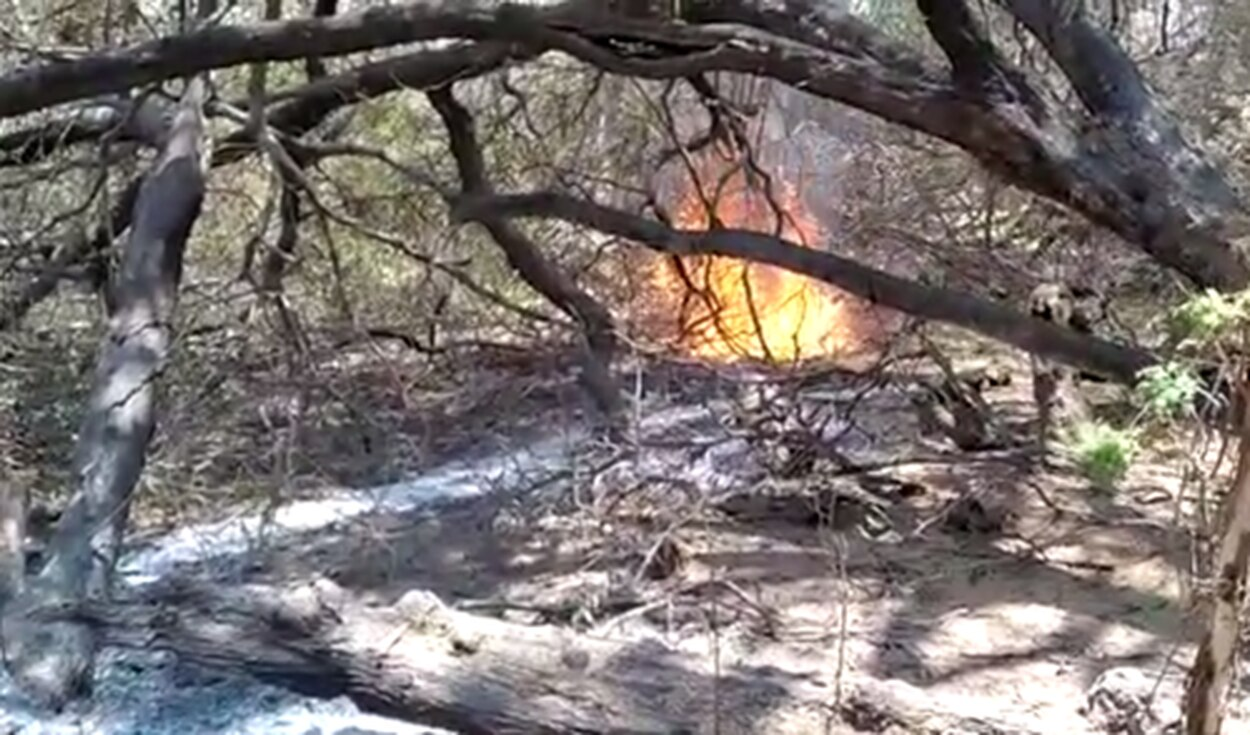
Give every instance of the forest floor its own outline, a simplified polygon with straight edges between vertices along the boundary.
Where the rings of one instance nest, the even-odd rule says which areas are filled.
[[[940,713],[988,732],[1105,732],[1136,725],[1162,733],[1176,718],[1184,671],[1192,655],[1183,608],[1191,544],[1177,521],[1184,504],[1178,463],[1159,450],[1138,464],[1115,492],[1096,491],[1070,469],[1039,464],[1026,448],[964,453],[921,435],[906,395],[909,387],[870,372],[791,375],[657,363],[639,367],[639,413],[659,418],[629,446],[575,440],[564,468],[434,512],[367,515],[298,543],[279,544],[250,564],[250,580],[284,584],[320,575],[383,605],[413,587],[431,590],[456,607],[521,622],[567,625],[590,635],[657,638],[672,648],[714,658],[718,667],[770,666],[828,690],[830,704],[863,731],[923,729],[924,712]],[[445,434],[460,437],[452,455],[504,435],[515,444],[543,434],[534,427],[570,426],[568,382],[534,380],[528,403],[482,402],[469,413],[515,424]],[[852,470],[818,462],[778,478],[775,453],[787,451],[744,430],[743,410],[811,428],[824,416]],[[1015,362],[1011,383],[986,395],[1019,437],[1027,434],[1031,408],[1027,364]],[[857,684],[867,678],[888,684],[896,703],[857,696]],[[1234,705],[1229,733],[1250,722],[1250,701]],[[1130,710],[1150,700],[1157,721]]]
[[[563,356],[541,358],[482,360],[455,385],[425,391],[391,362],[359,358],[338,391],[358,391],[353,420],[309,422],[283,450],[279,435],[290,419],[263,418],[265,409],[305,390],[268,390],[247,408],[252,434],[230,425],[208,443],[232,447],[201,468],[199,486],[225,484],[230,458],[270,441],[284,473],[251,472],[284,488],[280,498],[258,481],[253,495],[221,495],[170,506],[159,493],[139,509],[140,538],[152,538],[171,525],[239,511],[240,500],[312,498],[421,472],[445,462],[566,435],[566,454],[556,467],[517,478],[476,497],[407,512],[366,513],[316,532],[280,539],[251,554],[232,579],[285,585],[324,575],[373,604],[388,604],[413,587],[431,590],[454,607],[517,622],[556,624],[591,636],[653,640],[711,661],[718,672],[766,666],[824,691],[845,732],[1097,733],[1170,731],[1193,646],[1185,609],[1192,545],[1181,521],[1190,511],[1175,447],[1156,446],[1115,492],[1097,491],[1062,463],[1042,463],[1027,446],[966,453],[921,434],[908,398],[912,378],[877,370],[809,370],[801,374],[637,360],[627,375],[642,428],[627,442],[612,443],[581,432],[583,403]],[[992,360],[1009,368],[1012,380],[985,394],[1015,436],[1028,437],[1032,411],[1027,362],[998,353],[966,356],[970,365]],[[838,457],[794,463],[793,447],[760,437],[762,424],[837,438]],[[1229,732],[1250,731],[1250,679],[1230,710]],[[155,484],[164,466],[183,465],[168,442],[157,455]]]

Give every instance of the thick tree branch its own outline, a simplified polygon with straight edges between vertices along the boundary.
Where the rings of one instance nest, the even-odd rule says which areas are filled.
[[[506,37],[507,19],[521,9],[510,4],[484,0],[435,0],[402,5],[375,7],[359,12],[329,17],[303,18],[259,23],[249,26],[215,26],[70,61],[42,64],[0,76],[0,117],[11,117],[59,104],[191,75],[208,70],[254,62],[296,60],[314,56],[335,56],[407,43],[459,37],[486,38]],[[532,12],[543,19],[556,20],[567,12],[564,5]]]
[[[510,222],[487,213],[477,218],[504,252],[509,263],[528,284],[580,324],[586,339],[588,352],[584,364],[583,382],[603,413],[610,418],[617,418],[622,408],[619,389],[611,375],[611,366],[616,347],[615,326],[610,312],[589,294],[583,291],[543,255],[540,249],[519,229]],[[489,196],[492,191],[470,113],[454,97],[450,87],[442,87],[429,92],[428,96],[448,131],[450,146],[466,196]]]
[[[952,77],[957,87],[966,94],[989,103],[1004,101],[1025,101],[1036,110],[1042,109],[1041,102],[1020,73],[1009,66],[972,15],[964,0],[917,0],[917,4],[924,18],[930,34],[946,55],[952,67]]]
[[[388,606],[369,607],[356,603],[346,591],[323,579],[289,590],[254,585],[223,590],[172,584],[151,592],[145,601],[54,607],[30,610],[33,619],[87,624],[112,646],[173,652],[182,661],[220,671],[243,674],[314,697],[349,697],[365,710],[471,735],[530,733],[537,735],[743,735],[803,735],[828,731],[838,716],[829,706],[827,692],[801,674],[744,662],[717,669],[710,656],[678,652],[660,644],[577,634],[548,625],[523,625],[454,610],[429,591],[413,589]],[[988,725],[928,712],[925,723],[955,731]],[[856,698],[889,701],[847,683]],[[719,590],[712,583],[703,593],[714,594]]]
[[[1035,354],[1044,355],[1121,382],[1132,382],[1141,369],[1154,363],[1154,358],[1144,351],[1106,341],[1047,322],[966,293],[919,284],[833,254],[793,244],[771,236],[742,230],[680,231],[653,220],[556,193],[472,196],[463,198],[453,211],[461,221],[474,221],[484,217],[554,217],[638,242],[660,251],[680,255],[700,254],[723,255],[774,265],[830,283],[855,296],[898,311],[960,326]]]
[[[302,19],[244,27],[210,29],[72,62],[44,65],[0,78],[0,117],[63,101],[165,79],[204,68],[267,59],[303,58],[311,54],[336,54],[416,40],[456,37],[523,43],[532,51],[559,50],[610,72],[649,78],[688,77],[705,72],[728,71],[773,78],[817,95],[836,100],[960,146],[1008,181],[1069,206],[1141,247],[1154,258],[1203,285],[1236,289],[1250,283],[1250,257],[1240,239],[1250,233],[1250,224],[1240,206],[1224,197],[1207,197],[1195,183],[1203,178],[1200,155],[1177,160],[1110,129],[1081,133],[1057,115],[1041,115],[1014,104],[990,104],[961,93],[941,76],[919,73],[909,64],[883,63],[877,53],[837,53],[748,28],[638,20],[608,15],[594,5],[569,4],[543,8],[474,0],[456,4],[449,1],[379,8],[332,18]],[[825,22],[813,14],[808,26]]]
[[[269,124],[285,136],[299,137],[319,125],[336,110],[401,89],[422,89],[485,74],[515,60],[531,58],[534,54],[517,45],[486,42],[458,45],[446,49],[419,51],[365,64],[337,75],[319,78],[271,97],[266,114]],[[160,135],[153,133],[151,123],[140,125],[118,105],[100,107],[59,120],[15,131],[0,137],[0,167],[37,163],[65,147],[81,143],[93,143],[108,135],[120,140],[134,140],[156,147],[160,145]],[[241,130],[215,143],[215,165],[231,163],[254,151],[254,137],[248,130]],[[246,101],[236,101],[233,106],[246,107]]]

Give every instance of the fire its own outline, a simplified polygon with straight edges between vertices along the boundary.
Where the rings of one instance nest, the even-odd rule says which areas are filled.
[[[776,363],[792,362],[807,358],[839,356],[858,344],[854,306],[849,296],[819,281],[778,268],[719,256],[697,256],[661,260],[652,271],[652,284],[664,297],[665,307],[677,311],[678,342],[693,356],[723,363],[747,358]],[[710,208],[721,226],[778,235],[791,242],[811,247],[825,238],[825,232],[803,206],[793,187],[775,179],[768,188],[747,178],[740,170],[716,177],[702,176],[703,187],[689,186],[672,213],[675,226],[688,230],[707,230]]]

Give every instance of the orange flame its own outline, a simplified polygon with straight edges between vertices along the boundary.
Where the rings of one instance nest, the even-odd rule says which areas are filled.
[[[717,362],[730,362],[747,358],[779,363],[817,357],[835,357],[854,349],[860,342],[851,298],[828,285],[782,269],[721,256],[695,256],[665,259],[652,270],[652,284],[664,297],[664,307],[677,309],[679,343],[692,355]],[[778,235],[787,240],[810,247],[825,238],[823,230],[807,211],[791,186],[775,179],[766,192],[762,182],[754,185],[739,169],[717,177],[702,176],[703,188],[692,186],[683,194],[673,213],[674,225],[687,230],[707,230],[710,208],[721,226]]]

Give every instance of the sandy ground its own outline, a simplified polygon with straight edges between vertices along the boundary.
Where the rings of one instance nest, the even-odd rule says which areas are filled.
[[[920,433],[905,383],[832,372],[801,377],[659,364],[633,373],[640,427],[630,443],[590,439],[567,411],[574,385],[563,375],[548,398],[537,388],[520,404],[480,398],[470,413],[488,432],[444,429],[438,437],[457,461],[430,462],[407,481],[358,491],[304,488],[273,516],[280,528],[258,535],[259,517],[226,519],[146,538],[122,569],[136,585],[176,571],[238,582],[296,583],[325,575],[367,601],[387,604],[412,588],[427,588],[460,608],[522,622],[555,623],[595,636],[659,640],[726,672],[765,666],[823,693],[841,717],[837,732],[1045,733],[1170,732],[1192,647],[1192,628],[1185,615],[1191,552],[1183,526],[1193,505],[1183,498],[1178,463],[1159,453],[1143,458],[1117,491],[1097,491],[1064,467],[1039,464],[1025,447],[966,454]],[[342,702],[326,709],[232,680],[170,684],[169,668],[130,661],[109,670],[118,676],[111,710],[124,724],[97,732],[173,732],[288,732],[305,735],[302,723],[355,714]],[[778,472],[778,445],[744,428],[762,416],[787,429],[803,428],[839,453]],[[1027,436],[1032,415],[1025,366],[1011,362],[1014,380],[988,395],[1012,436]],[[246,715],[259,715],[271,700],[296,713],[288,725],[221,725],[185,713],[219,702],[250,701]],[[1250,732],[1250,681],[1242,680],[1225,732]],[[41,726],[21,717],[26,732],[71,732],[70,725]]]
[[[835,477],[826,465],[785,481],[770,479],[760,466],[763,449],[724,429],[743,384],[720,376],[703,395],[673,394],[658,380],[643,403],[653,421],[635,450],[583,446],[561,468],[434,512],[365,514],[331,531],[278,546],[252,564],[248,578],[281,583],[324,573],[360,595],[385,603],[413,587],[428,588],[459,607],[517,620],[565,624],[596,636],[659,637],[670,646],[714,658],[719,667],[775,667],[824,689],[854,731],[924,731],[927,726],[898,721],[895,710],[937,713],[933,722],[965,723],[941,732],[1111,733],[1131,719],[1145,732],[1166,732],[1178,717],[1176,706],[1192,647],[1184,612],[1189,544],[1176,522],[1180,484],[1174,463],[1142,461],[1116,492],[1098,492],[1068,470],[1040,466],[1020,450],[965,454],[920,436],[902,388],[884,388],[863,399],[858,382],[832,377],[795,392],[796,402],[834,413],[855,400],[854,430],[843,433],[838,445],[853,461],[879,468]],[[1027,378],[990,395],[1005,417],[1027,431]],[[1225,731],[1250,733],[1244,685]],[[891,694],[888,701],[856,695],[867,684]],[[844,497],[835,507],[819,499],[832,487]],[[1153,714],[1124,714],[1145,702]]]

